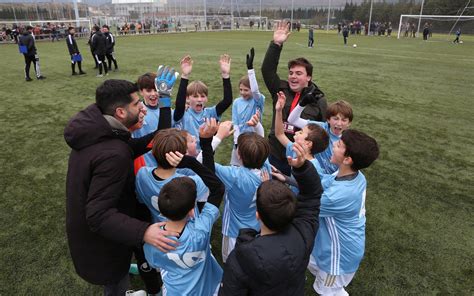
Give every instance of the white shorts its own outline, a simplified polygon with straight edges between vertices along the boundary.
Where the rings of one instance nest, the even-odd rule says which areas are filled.
[[[311,254],[310,259],[308,266],[308,270],[315,276],[315,281],[313,287],[316,292],[321,295],[344,296],[350,295],[344,289],[351,281],[356,273],[345,274],[339,275],[331,275],[322,270],[317,266],[315,258]]]
[[[223,235],[222,242],[222,259],[224,263],[225,263],[232,250],[235,248],[236,240],[236,238],[234,238]]]

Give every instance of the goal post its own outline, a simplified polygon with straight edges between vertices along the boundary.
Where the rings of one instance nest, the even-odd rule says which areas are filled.
[[[445,33],[449,35],[454,27],[459,23],[460,26],[466,24],[464,23],[469,23],[467,30],[468,33],[474,33],[474,16],[458,15],[417,15],[402,14],[400,17],[398,30],[397,39],[400,39],[402,32],[405,32],[405,36],[408,30],[412,32],[409,26],[410,20],[418,22],[422,20],[432,21],[440,23],[438,31],[440,33]]]

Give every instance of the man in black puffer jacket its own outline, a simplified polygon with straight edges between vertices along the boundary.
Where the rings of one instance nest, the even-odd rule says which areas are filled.
[[[77,75],[77,71],[76,73],[75,68],[76,62],[78,65],[79,71],[79,75],[87,74],[82,70],[82,57],[80,54],[76,41],[74,37],[75,32],[75,28],[73,27],[69,27],[68,30],[68,36],[66,37],[66,41],[69,53],[71,57],[71,65],[72,75]]]
[[[136,219],[137,200],[135,196],[135,178],[133,168],[133,159],[147,151],[147,145],[153,137],[153,133],[139,139],[131,139],[128,129],[138,122],[139,113],[143,111],[143,105],[138,96],[136,84],[123,80],[107,80],[96,89],[96,103],[81,111],[70,120],[65,129],[64,136],[67,143],[72,149],[69,159],[66,187],[66,227],[68,242],[73,261],[77,274],[90,283],[104,286],[105,295],[125,295],[125,291],[129,288],[128,273],[133,247],[141,247],[143,241],[163,249],[163,242],[173,243],[163,235],[176,235],[178,234],[162,230],[159,224],[152,224]]]
[[[20,49],[23,49],[22,53],[23,53],[25,61],[25,81],[32,81],[29,74],[31,65],[32,62],[33,64],[37,79],[40,80],[47,78],[41,75],[39,60],[39,56],[38,56],[34,38],[32,34],[33,29],[31,26],[27,26],[25,30],[20,38],[19,43]]]

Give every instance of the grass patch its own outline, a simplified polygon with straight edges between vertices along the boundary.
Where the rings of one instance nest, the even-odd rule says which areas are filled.
[[[474,230],[471,215],[473,208],[474,148],[471,103],[474,93],[474,37],[463,35],[464,44],[454,45],[444,36],[437,36],[429,41],[380,37],[349,37],[349,44],[358,44],[357,48],[343,45],[342,37],[318,31],[315,35],[315,49],[306,48],[307,32],[294,33],[284,47],[279,68],[280,77],[286,77],[286,63],[290,58],[305,56],[314,64],[314,79],[331,102],[343,98],[353,104],[355,117],[352,126],[374,136],[381,145],[381,158],[365,172],[368,180],[367,206],[367,236],[365,257],[348,291],[355,295],[445,294],[472,295],[474,288],[473,284]],[[63,139],[63,129],[70,117],[94,101],[95,89],[104,79],[96,78],[86,41],[82,39],[77,42],[83,54],[86,76],[71,77],[69,58],[64,40],[58,43],[42,42],[37,43],[43,73],[48,79],[26,83],[23,77],[23,59],[15,45],[1,45],[0,118],[0,185],[1,191],[0,240],[0,294],[23,295],[100,295],[102,290],[85,282],[76,275],[70,257],[65,235],[65,180],[69,150]],[[135,80],[142,73],[155,70],[159,64],[169,64],[179,69],[179,59],[185,54],[191,54],[195,62],[191,79],[199,79],[208,84],[211,105],[222,98],[222,85],[219,72],[218,55],[228,52],[232,57],[232,77],[234,97],[238,96],[238,79],[246,73],[245,55],[252,46],[256,49],[255,66],[259,70],[272,32],[206,32],[118,38],[116,50],[120,72],[112,72],[108,78]],[[267,99],[263,123],[269,129],[271,117],[271,99],[262,81],[261,72],[257,71],[259,84]],[[216,161],[225,164],[230,161],[231,142],[226,142],[217,150]],[[214,231],[213,248],[215,256],[220,258],[220,222]],[[312,295],[312,277],[308,272],[307,295]],[[140,282],[134,279],[134,288],[141,288]],[[224,115],[225,120],[231,118],[230,109]]]

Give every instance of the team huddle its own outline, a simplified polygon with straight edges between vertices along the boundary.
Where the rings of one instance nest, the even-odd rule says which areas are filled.
[[[352,281],[364,254],[366,178],[360,170],[368,167],[378,158],[379,148],[375,139],[350,127],[353,117],[352,105],[342,100],[328,104],[324,94],[312,80],[313,66],[304,57],[288,61],[288,80],[280,79],[277,69],[283,45],[290,33],[288,25],[282,22],[277,25],[262,64],[262,77],[272,98],[272,125],[266,139],[262,120],[265,97],[260,91],[253,65],[255,53],[253,47],[246,58],[247,74],[239,80],[239,97],[233,101],[231,78],[231,57],[225,54],[220,57],[219,64],[223,88],[223,99],[213,106],[206,106],[209,94],[207,84],[198,80],[190,82],[194,60],[189,55],[180,59],[180,74],[167,66],[161,66],[156,73],[145,73],[134,83],[123,80],[107,80],[96,89],[96,102],[74,116],[67,125],[64,134],[71,151],[67,180],[67,230],[69,247],[77,273],[88,282],[104,286],[104,295],[124,295],[129,287],[128,271],[133,252],[148,295],[280,295],[304,295],[306,269],[315,276],[314,289],[319,295],[348,295],[344,288]],[[214,257],[210,245],[213,225],[218,220],[222,201],[222,268]],[[214,161],[214,153],[227,137],[232,137],[232,154],[228,166]],[[221,121],[221,117],[232,105],[232,121]],[[179,84],[173,105],[173,89],[180,75]]]

